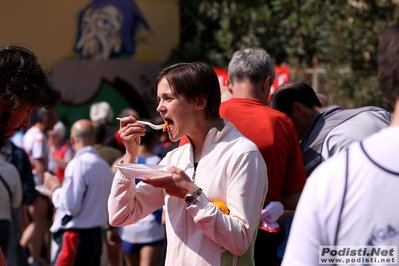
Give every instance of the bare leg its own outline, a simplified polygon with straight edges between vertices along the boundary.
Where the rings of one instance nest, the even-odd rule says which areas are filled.
[[[140,264],[140,254],[138,253],[131,254],[127,254],[124,252],[123,254],[126,265],[127,266],[139,266]]]
[[[32,221],[25,229],[22,234],[20,241],[20,245],[25,248],[27,247],[30,240],[32,236],[31,236],[33,231],[34,225]]]
[[[25,230],[30,223],[31,222],[30,219],[28,211],[28,205],[24,204],[22,204],[20,208],[20,216],[19,229],[19,233],[18,237],[20,238],[23,231],[25,231]]]
[[[32,218],[32,221],[23,232],[20,242],[21,246],[24,247],[28,246],[31,255],[35,261],[39,261],[41,257],[41,252],[43,244],[44,231],[48,223],[47,214],[48,216],[48,201],[45,197],[41,196],[37,196],[29,207],[29,212]]]
[[[120,250],[121,248],[119,243],[114,245],[109,245],[107,242],[108,258],[108,265],[113,266],[119,266],[120,252]]]
[[[158,246],[144,246],[140,251],[140,258],[141,256],[140,262],[140,266],[157,266],[158,264],[159,259],[162,246],[160,245]]]

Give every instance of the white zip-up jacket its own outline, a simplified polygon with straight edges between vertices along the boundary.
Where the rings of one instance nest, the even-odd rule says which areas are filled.
[[[119,170],[115,175],[108,203],[110,224],[114,226],[121,226],[133,223],[141,219],[155,210],[165,205],[166,214],[167,246],[166,265],[246,265],[254,265],[253,258],[253,246],[259,224],[260,213],[263,205],[267,190],[267,172],[265,163],[255,144],[241,134],[230,121],[226,123],[221,133],[215,128],[210,130],[205,140],[203,150],[196,172],[195,182],[198,187],[202,188],[203,192],[195,204],[188,207],[184,199],[170,196],[162,189],[140,182],[136,188],[133,176],[126,177]],[[187,175],[191,177],[194,172],[194,159],[191,145],[187,144],[172,151],[159,163],[163,165],[172,165],[184,170]],[[230,215],[225,215],[212,202],[217,200],[225,202],[230,210]]]

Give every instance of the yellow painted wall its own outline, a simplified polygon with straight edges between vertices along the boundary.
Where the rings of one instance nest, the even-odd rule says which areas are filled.
[[[78,26],[78,14],[92,1],[86,0],[2,0],[0,6],[0,46],[10,45],[15,44],[27,46],[36,54],[45,69],[52,69],[54,62],[65,59],[72,58],[78,58],[73,49],[76,41]],[[146,43],[138,43],[134,59],[141,61],[164,61],[168,56],[172,48],[178,44],[179,40],[179,12],[177,4],[177,0],[134,0],[152,28],[153,33],[152,35],[143,30],[138,32],[139,39],[147,39]]]

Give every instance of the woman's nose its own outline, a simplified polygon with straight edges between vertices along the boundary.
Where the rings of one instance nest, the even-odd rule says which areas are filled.
[[[156,111],[160,113],[161,112],[165,110],[165,108],[162,103],[162,101],[160,101],[157,106]]]

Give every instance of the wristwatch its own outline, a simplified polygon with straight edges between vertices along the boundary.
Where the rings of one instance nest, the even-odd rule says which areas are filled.
[[[198,198],[201,194],[202,193],[202,189],[201,188],[197,188],[193,193],[186,194],[185,196],[185,200],[188,205],[189,206],[194,205],[196,202]]]

